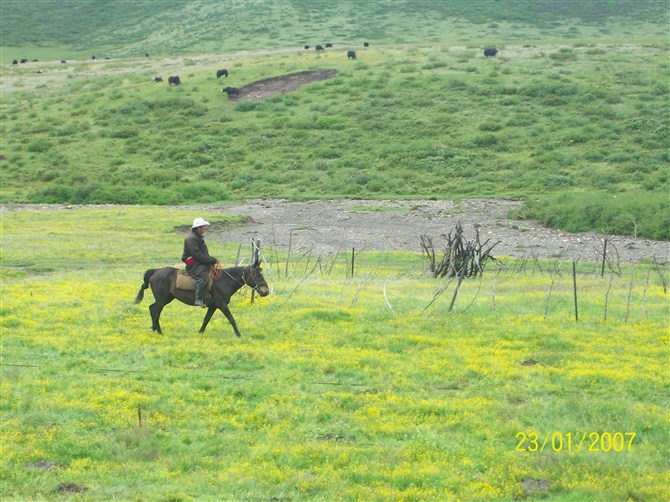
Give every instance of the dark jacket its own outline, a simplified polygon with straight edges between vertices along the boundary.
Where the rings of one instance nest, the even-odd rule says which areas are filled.
[[[210,266],[216,264],[217,259],[209,255],[203,236],[198,233],[197,229],[193,229],[184,240],[184,250],[181,258],[184,263],[188,257],[196,258],[197,262],[186,266],[187,272],[192,276],[207,280]]]

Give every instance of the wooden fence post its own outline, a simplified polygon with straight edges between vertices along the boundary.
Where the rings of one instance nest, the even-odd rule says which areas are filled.
[[[577,292],[576,271],[576,264],[577,263],[573,262],[573,281],[574,299],[575,317],[575,321],[578,321],[578,311]]]
[[[291,253],[292,243],[292,230],[290,230],[289,235],[289,239],[288,248],[285,266],[285,277],[288,277],[288,270],[290,257]]]

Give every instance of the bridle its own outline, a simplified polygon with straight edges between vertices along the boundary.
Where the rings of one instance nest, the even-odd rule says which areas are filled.
[[[218,269],[218,277],[213,280],[220,278],[222,272],[225,272],[227,276],[231,278],[235,283],[241,286],[247,286],[253,289],[261,286],[265,281],[262,283],[257,283],[256,286],[253,286],[247,282],[247,270],[251,271],[252,267],[248,266],[243,268],[241,277],[241,281],[234,277],[228,272],[224,269]]]
[[[246,278],[246,273],[247,269],[250,273],[254,268],[260,268],[258,267],[254,267],[250,266],[244,268],[242,275],[242,279],[245,285],[246,285],[252,288],[252,289],[256,289],[264,285],[267,287],[267,285],[266,281],[258,282],[257,282],[255,286],[253,286],[247,283]]]

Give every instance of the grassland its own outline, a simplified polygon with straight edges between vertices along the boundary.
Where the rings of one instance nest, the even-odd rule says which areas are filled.
[[[361,54],[357,62],[349,62],[339,51],[322,55],[300,52],[285,54],[242,57],[226,64],[233,75],[227,81],[240,85],[273,76],[320,68],[338,68],[338,77],[259,102],[235,102],[223,97],[214,74],[220,62],[184,63],[180,89],[150,82],[156,70],[137,71],[129,64],[115,62],[117,75],[93,75],[15,95],[15,99],[3,103],[2,137],[7,158],[3,163],[1,201],[29,202],[169,204],[218,201],[241,197],[282,197],[291,198],[360,197],[366,198],[495,196],[516,197],[583,192],[593,205],[607,192],[631,200],[630,211],[617,219],[600,219],[601,207],[594,210],[587,229],[632,235],[635,219],[641,226],[638,235],[667,240],[670,217],[667,202],[667,64],[665,47],[511,47],[500,60],[485,59],[477,48],[423,48],[379,49]],[[569,220],[584,213],[579,206],[556,203]],[[92,71],[90,63],[81,63],[81,73]]]
[[[92,54],[117,58],[144,57],[147,52],[158,57],[281,48],[298,48],[304,45],[331,42],[336,44],[353,43],[360,47],[365,40],[373,44],[493,44],[516,40],[572,40],[600,38],[605,41],[623,37],[630,43],[637,43],[649,36],[667,36],[668,5],[662,0],[570,0],[529,2],[525,0],[505,0],[503,6],[495,0],[476,0],[462,1],[380,0],[361,2],[346,0],[319,1],[315,0],[214,0],[157,2],[150,0],[100,2],[95,0],[41,0],[37,2],[2,0],[0,21],[4,62],[23,57],[43,59],[53,48],[59,51],[55,59],[90,58]]]
[[[531,200],[522,215],[565,228],[669,239],[668,170],[669,88],[667,5],[651,2],[570,2],[548,3],[506,2],[506,9],[484,9],[485,2],[408,3],[404,10],[383,2],[348,3],[335,2],[316,10],[311,2],[233,2],[220,18],[217,3],[133,3],[147,23],[130,31],[132,9],[115,20],[115,37],[125,33],[126,44],[112,43],[95,23],[82,23],[81,30],[59,35],[56,24],[37,36],[48,61],[18,65],[7,64],[21,53],[3,49],[3,97],[0,109],[0,134],[2,139],[1,202],[185,204],[249,197],[280,197],[294,199],[341,197],[381,198],[499,196]],[[214,73],[224,65],[232,73],[224,85],[242,86],[258,80],[306,70],[337,68],[337,77],[264,100],[237,102],[226,98]],[[19,20],[5,1],[5,44],[21,45],[20,33],[30,33],[28,22],[40,22],[34,4]],[[69,40],[70,48],[91,39],[98,40],[95,52],[102,58],[105,48],[118,47],[111,60],[92,61],[80,51],[64,65],[53,51]],[[150,58],[130,49],[136,41],[170,48]],[[151,82],[155,75],[180,74],[183,84],[177,88]],[[322,55],[301,46],[330,40],[336,46]],[[172,23],[177,15],[194,30],[185,39]],[[495,44],[503,51],[495,58],[483,58],[482,46]],[[85,20],[91,3],[73,2]],[[262,30],[252,26],[269,16],[275,24]],[[221,19],[236,21],[223,37]],[[358,61],[346,60],[346,49],[357,49]],[[496,11],[486,23],[482,13]],[[373,42],[370,48],[362,48],[363,39]]]
[[[656,269],[643,264],[600,277],[597,264],[578,264],[579,322],[574,321],[571,274],[555,261],[522,266],[510,259],[489,268],[482,281],[465,281],[451,313],[448,309],[454,284],[426,308],[445,283],[425,276],[418,253],[361,253],[354,278],[349,275],[344,258],[323,257],[320,268],[295,255],[286,269],[285,255],[266,248],[266,274],[274,287],[272,296],[251,303],[248,290],[230,303],[244,337],[237,339],[219,312],[203,335],[196,333],[203,311],[175,303],[167,307],[162,320],[165,336],[149,330],[148,302],[132,304],[145,269],[176,262],[183,237],[173,230],[191,218],[191,211],[152,207],[107,208],[3,213],[1,229],[2,316],[0,496],[5,500],[58,499],[69,496],[82,500],[515,500],[665,500],[668,486],[668,299]],[[591,433],[636,433],[615,447],[600,441],[589,451]],[[210,249],[230,262],[238,250],[210,242]],[[539,434],[538,450],[549,433],[543,452],[536,452],[531,433]],[[219,213],[202,214],[211,221],[231,220]]]
[[[178,263],[183,236],[174,231],[194,218],[191,210],[172,208],[249,197],[319,198],[520,197],[528,202],[520,215],[563,228],[669,239],[668,175],[669,11],[665,0],[505,1],[431,2],[274,0],[209,2],[3,0],[0,4],[0,202],[133,204],[53,210],[0,208],[0,499],[5,500],[325,500],[666,500],[668,485],[669,342],[667,268],[644,262],[600,275],[599,264],[582,262],[577,267],[579,321],[575,320],[570,263],[504,260],[488,268],[482,280],[465,280],[450,311],[455,284],[427,277],[420,255],[411,253],[359,253],[353,278],[345,256],[288,256],[280,249],[265,249],[272,296],[251,302],[248,289],[230,302],[243,336],[238,340],[220,312],[201,335],[202,310],[171,303],[162,314],[163,336],[151,332],[147,300],[133,305],[145,269]],[[260,101],[229,101],[214,75],[223,66],[231,72],[224,85],[241,86],[262,79],[307,70],[338,69],[337,77]],[[211,251],[231,265],[238,247],[210,241]],[[154,76],[181,75],[181,87],[153,83]],[[213,210],[200,215],[213,222],[236,220]],[[322,54],[301,47],[328,42],[336,47]],[[483,58],[482,47],[495,45],[503,52],[495,58]],[[345,59],[348,48],[359,52],[356,62]],[[38,62],[9,64],[24,57]]]

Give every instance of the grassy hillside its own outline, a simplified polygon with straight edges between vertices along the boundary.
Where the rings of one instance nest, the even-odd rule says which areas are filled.
[[[59,2],[59,9],[47,8],[49,2],[31,3],[20,14],[13,2],[2,2],[3,61],[25,54],[26,41],[50,60],[3,66],[0,123],[2,159],[0,202],[28,202],[169,204],[211,202],[244,197],[312,198],[317,197],[434,197],[497,196],[533,199],[521,215],[572,230],[593,230],[670,239],[670,209],[668,204],[669,124],[668,6],[662,2],[505,2],[504,10],[495,2],[131,2],[113,16],[117,2]],[[314,69],[337,69],[337,77],[260,101],[235,103],[220,92],[223,85],[242,86],[261,79]],[[66,33],[58,21],[38,31],[54,9],[58,15],[85,20]],[[154,75],[181,75],[180,88],[152,82]],[[303,50],[302,44],[333,42],[335,46],[324,54]],[[495,59],[482,56],[483,45],[496,45],[502,52]],[[59,47],[82,56],[60,64]],[[215,70],[226,67],[232,75],[217,81]],[[346,60],[347,49],[358,50],[357,61]],[[93,51],[111,59],[90,60]]]
[[[632,40],[643,34],[667,34],[668,6],[664,0],[549,0],[536,1],[518,0],[452,0],[436,1],[414,0],[380,0],[360,2],[348,0],[300,0],[152,1],[42,0],[38,1],[4,0],[1,5],[0,28],[2,34],[3,62],[18,57],[38,57],[40,48],[57,47],[63,52],[57,59],[86,54],[120,57],[142,56],[147,52],[158,55],[236,52],[242,50],[297,47],[314,43],[359,44],[364,40],[375,44],[404,43],[489,43],[521,39],[574,39],[584,36],[608,36],[614,30]],[[33,53],[25,56],[11,48],[31,49]]]
[[[149,62],[120,61],[71,63],[65,71],[56,62],[38,76],[18,67],[11,99],[3,101],[1,130],[3,139],[2,201],[88,203],[164,203],[212,202],[239,197],[435,197],[484,196],[528,197],[557,192],[618,193],[654,209],[655,220],[634,214],[615,225],[594,218],[590,228],[632,234],[634,217],[642,226],[638,234],[667,239],[668,148],[668,66],[664,46],[576,46],[508,46],[496,60],[484,58],[479,48],[359,48],[359,59],[349,62],[341,49],[321,55],[306,51],[232,57],[222,63],[218,58]],[[338,77],[257,102],[234,102],[219,91],[222,85],[244,85],[261,79],[311,69],[339,69]],[[180,74],[183,83],[179,88],[151,82],[163,63],[170,66],[167,74]],[[224,83],[215,79],[215,69],[226,65],[232,75]],[[39,79],[36,90],[20,90]]]
[[[191,219],[192,211],[147,206],[49,211],[5,212],[1,221],[0,270],[2,284],[0,410],[0,497],[4,500],[290,500],[294,501],[515,500],[666,500],[668,482],[668,298],[655,266],[625,266],[619,276],[587,262],[578,264],[579,322],[574,321],[571,273],[558,262],[526,264],[505,260],[489,268],[483,279],[463,282],[453,312],[448,310],[455,284],[426,277],[420,255],[412,253],[360,253],[354,278],[347,273],[346,257],[323,256],[321,265],[295,253],[288,264],[286,255],[267,248],[265,273],[274,289],[272,296],[250,303],[248,289],[233,298],[230,305],[243,336],[238,340],[219,311],[203,334],[197,334],[203,311],[174,302],[163,311],[164,336],[149,330],[150,292],[141,305],[132,304],[145,269],[173,263],[179,257],[183,235],[173,230]],[[210,240],[210,249],[229,263],[237,251]],[[227,219],[218,212],[201,214],[213,223]],[[447,290],[426,308],[442,287]]]

